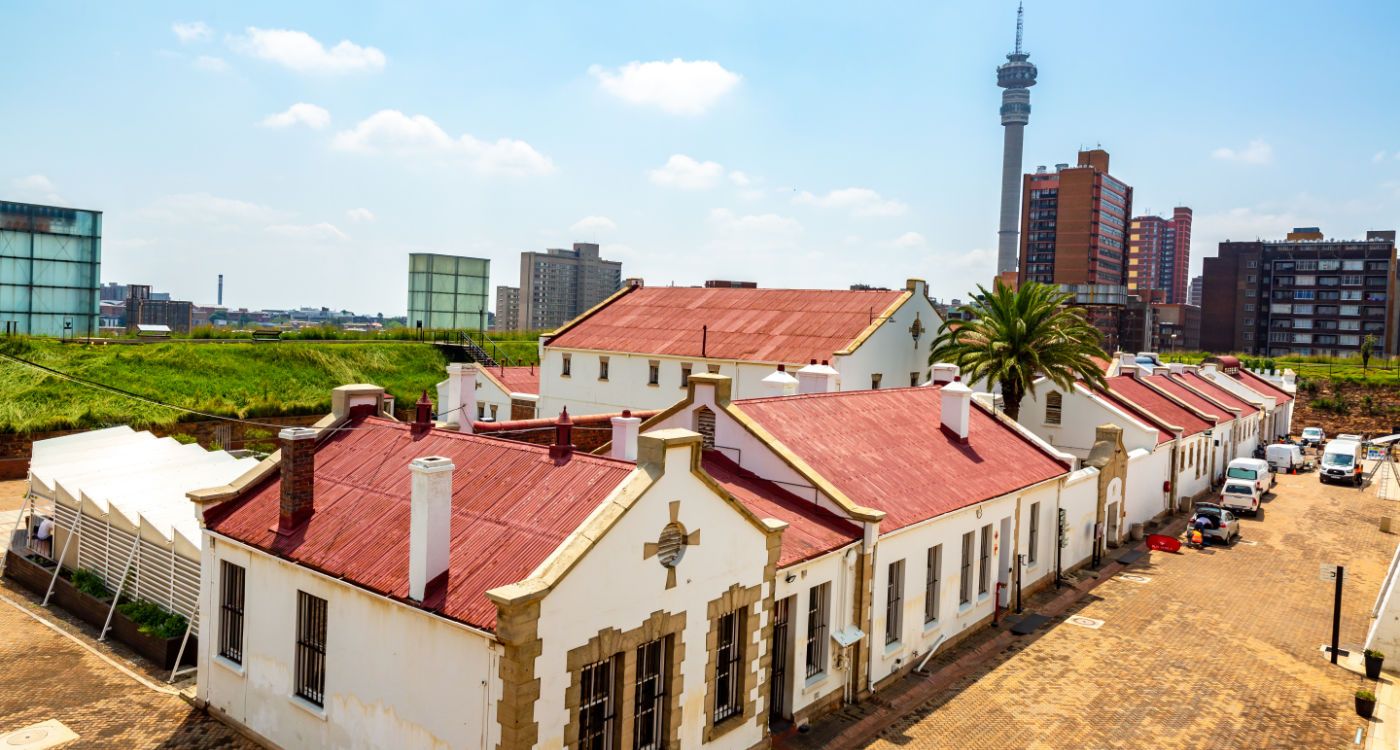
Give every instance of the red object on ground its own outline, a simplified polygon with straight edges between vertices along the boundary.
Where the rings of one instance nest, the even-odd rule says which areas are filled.
[[[1179,552],[1181,547],[1181,541],[1173,537],[1159,534],[1151,534],[1146,537],[1146,541],[1148,548],[1152,550],[1172,552]]]

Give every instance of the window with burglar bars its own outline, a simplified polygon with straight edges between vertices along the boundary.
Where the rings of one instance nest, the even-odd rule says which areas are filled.
[[[635,714],[634,719],[633,746],[635,750],[659,750],[666,746],[667,709],[666,674],[667,655],[670,647],[670,636],[641,645],[636,652]]]
[[[960,571],[960,604],[967,604],[971,602],[972,579],[972,561],[974,538],[974,532],[966,532],[962,538],[962,553]]]
[[[714,715],[712,723],[716,724],[742,713],[743,652],[742,643],[744,611],[740,609],[720,617],[718,632]]]
[[[992,527],[989,523],[982,528],[981,535],[979,570],[979,595],[986,595],[989,591],[991,569],[990,568],[991,544]]]
[[[927,555],[927,573],[925,599],[925,623],[930,623],[936,621],[939,615],[939,599],[940,593],[942,544],[929,548]]]
[[[887,606],[885,640],[886,646],[900,642],[902,630],[902,611],[904,580],[904,561],[900,560],[890,564],[888,568],[887,593]]]
[[[615,659],[609,658],[583,667],[580,673],[579,733],[578,750],[615,750],[615,700],[613,688]]]
[[[827,662],[829,625],[828,616],[830,583],[824,583],[809,589],[808,626],[808,637],[806,647],[806,677],[810,678],[825,671]]]
[[[1045,424],[1057,425],[1061,424],[1063,398],[1061,394],[1054,391],[1047,393],[1045,411]]]
[[[327,618],[327,601],[298,590],[296,657],[295,661],[296,679],[296,695],[318,706],[324,706],[325,665]]]
[[[221,561],[221,613],[219,627],[219,655],[237,664],[242,664],[245,590],[245,569],[227,561]]]
[[[1036,502],[1031,504],[1029,524],[1029,535],[1026,561],[1028,565],[1033,565],[1037,563],[1038,554],[1040,527],[1040,502]]]

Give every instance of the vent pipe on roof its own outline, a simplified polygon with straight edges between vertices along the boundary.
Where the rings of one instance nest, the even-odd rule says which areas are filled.
[[[565,405],[555,423],[555,443],[549,447],[549,454],[552,459],[559,460],[566,460],[570,458],[574,449],[572,441],[572,422]]]
[[[637,446],[640,427],[642,420],[632,416],[630,410],[624,410],[621,415],[611,418],[612,434],[610,453],[612,458],[635,462],[637,457]]]
[[[452,473],[455,467],[450,458],[437,456],[415,458],[410,464],[411,490],[409,568],[409,598],[421,603],[429,584],[439,577],[447,573],[450,555],[451,523]]]
[[[940,388],[940,410],[941,430],[956,442],[967,443],[969,438],[970,414],[972,390],[960,382],[960,376],[954,376],[954,381]]]
[[[289,534],[314,513],[314,456],[317,431],[307,427],[289,427],[281,430],[278,435],[280,446],[280,500],[277,534]]]

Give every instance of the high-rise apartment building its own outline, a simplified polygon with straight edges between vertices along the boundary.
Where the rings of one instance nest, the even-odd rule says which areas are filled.
[[[1400,307],[1394,302],[1400,271],[1396,257],[1396,231],[1370,231],[1364,240],[1328,240],[1316,227],[1297,228],[1283,241],[1220,242],[1218,257],[1204,259],[1201,347],[1211,352],[1241,351],[1256,355],[1278,356],[1288,354],[1347,356],[1357,354],[1366,336],[1375,336],[1375,356],[1393,356],[1398,350]]]
[[[1101,149],[1078,152],[1078,166],[1059,164],[1052,173],[1043,166],[1023,178],[1024,208],[1021,225],[1022,234],[1019,279],[1066,285],[1082,284],[1124,286],[1128,231],[1132,205],[1132,188],[1109,175],[1109,154]]]
[[[486,259],[426,253],[414,253],[409,256],[408,326],[429,329],[483,329],[486,325],[490,260]]]
[[[620,289],[622,284],[621,263],[600,259],[598,245],[594,243],[574,243],[572,249],[548,249],[545,253],[523,252],[521,256],[519,298],[519,317],[521,329],[554,329],[578,316]]]
[[[1129,291],[1151,301],[1172,304],[1187,303],[1192,211],[1186,207],[1176,207],[1171,219],[1150,215],[1132,218],[1128,257],[1127,284]]]
[[[71,337],[96,335],[99,328],[99,288],[102,223],[102,212],[0,201],[0,326],[6,334]]]
[[[496,302],[494,328],[496,330],[508,331],[519,330],[521,327],[519,323],[519,287],[499,285],[496,288]]]
[[[1202,275],[1197,275],[1191,279],[1188,294],[1188,304],[1198,307],[1201,307],[1204,279]]]

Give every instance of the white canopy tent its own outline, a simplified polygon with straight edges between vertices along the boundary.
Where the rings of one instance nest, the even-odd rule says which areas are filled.
[[[197,623],[201,534],[195,508],[185,493],[197,489],[227,484],[259,463],[253,458],[237,459],[223,451],[214,451],[122,427],[115,427],[34,442],[29,475],[30,490],[27,505],[30,514],[51,519],[55,527],[47,552],[65,568],[88,570],[100,575],[111,591],[155,603],[190,620],[192,633],[198,634]]]

